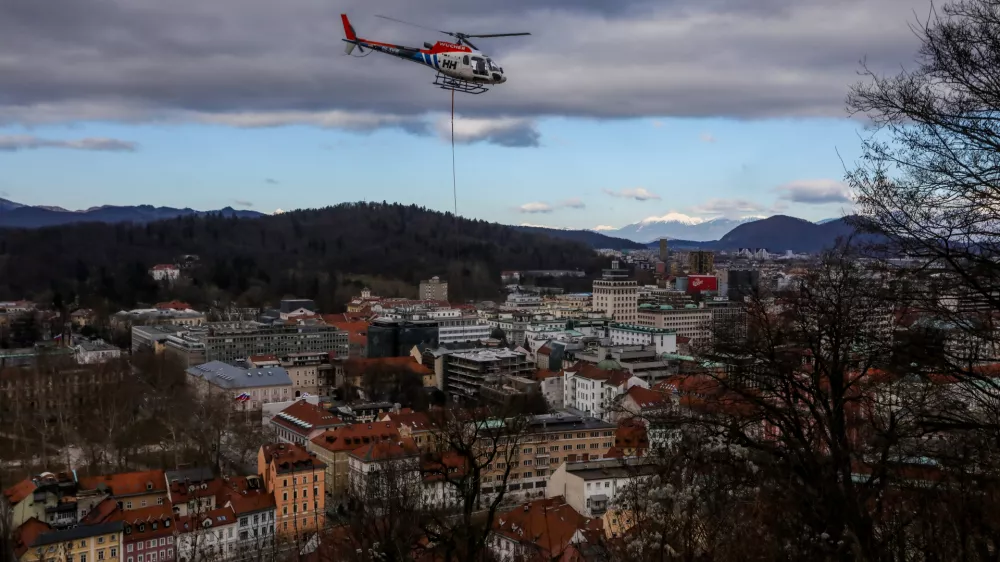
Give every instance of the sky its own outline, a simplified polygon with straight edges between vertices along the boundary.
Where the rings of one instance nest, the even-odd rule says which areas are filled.
[[[0,197],[27,204],[80,209],[107,204],[142,204],[213,209],[229,206],[263,212],[318,207],[349,201],[393,201],[445,211],[454,209],[449,93],[432,86],[433,70],[376,53],[364,58],[344,56],[340,13],[347,13],[361,37],[418,46],[447,36],[373,17],[383,14],[437,28],[475,33],[531,31],[531,37],[480,40],[477,45],[503,65],[508,81],[479,96],[456,94],[455,157],[458,214],[503,223],[592,229],[620,227],[654,215],[698,219],[786,214],[817,221],[850,211],[850,193],[842,178],[859,156],[864,123],[847,115],[844,101],[863,60],[876,72],[891,73],[913,66],[918,43],[910,28],[931,6],[926,0],[506,0],[385,0],[365,2],[350,0],[171,0],[7,0],[0,4]]]

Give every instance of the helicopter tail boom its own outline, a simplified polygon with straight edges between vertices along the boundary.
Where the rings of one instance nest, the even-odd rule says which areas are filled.
[[[344,29],[347,43],[345,46],[345,54],[350,55],[358,44],[358,38],[346,14],[341,14]]]

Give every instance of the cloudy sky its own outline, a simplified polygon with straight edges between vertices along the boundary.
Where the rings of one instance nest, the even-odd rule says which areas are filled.
[[[917,43],[908,26],[929,9],[928,0],[420,0],[212,0],[5,0],[0,3],[0,196],[23,203],[79,208],[103,204],[151,204],[211,209],[228,205],[267,212],[361,200],[399,201],[447,211],[453,206],[448,92],[432,87],[432,70],[377,54],[363,59],[344,56],[339,13],[348,13],[361,37],[413,45],[447,37],[375,18],[376,13],[467,33],[529,31],[530,37],[482,40],[477,44],[500,62],[510,80],[481,96],[457,95],[455,132],[459,213],[488,220],[570,227],[622,226],[650,216],[731,217],[784,213],[815,220],[842,214],[850,198],[840,180],[857,155],[862,124],[847,118],[843,101],[864,57],[873,68],[889,71],[913,64]]]

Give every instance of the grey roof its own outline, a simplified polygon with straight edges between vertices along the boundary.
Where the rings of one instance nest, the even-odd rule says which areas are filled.
[[[123,528],[123,522],[120,521],[116,522],[110,522],[93,525],[82,525],[68,529],[50,532],[42,534],[31,546],[35,547],[64,542],[101,535],[121,532]]]
[[[596,418],[583,416],[570,413],[557,412],[553,414],[545,414],[533,416],[528,420],[529,431],[543,431],[551,432],[566,431],[589,430],[612,430],[616,428],[615,425]]]
[[[657,467],[654,463],[639,461],[635,459],[622,460],[618,459],[603,459],[603,460],[566,463],[566,472],[584,480],[600,480],[614,478],[625,478],[637,476],[648,476],[656,473]]]
[[[182,332],[187,331],[189,328],[181,326],[166,324],[162,325],[140,326],[133,326],[132,329],[133,333],[138,332],[151,339],[158,340],[162,340],[169,336]]]
[[[205,379],[209,383],[220,387],[232,389],[239,388],[249,388],[292,385],[292,382],[286,370],[280,367],[270,367],[251,369],[236,367],[220,361],[213,361],[189,368],[186,372],[192,376]]]
[[[165,472],[165,478],[168,483],[175,481],[182,482],[206,482],[215,478],[211,469],[206,467],[196,467],[187,469],[171,470]]]
[[[92,352],[93,351],[108,351],[118,349],[114,346],[103,341],[98,340],[96,341],[84,341],[79,343],[78,346],[84,351]]]

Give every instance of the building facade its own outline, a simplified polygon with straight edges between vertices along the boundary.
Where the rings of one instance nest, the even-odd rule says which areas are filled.
[[[421,281],[419,287],[419,299],[427,301],[448,301],[448,283],[441,280],[437,275],[428,280]]]
[[[657,354],[677,352],[677,333],[669,328],[657,328],[632,324],[615,323],[610,326],[609,333],[613,345],[620,346],[648,346],[655,349]]]

